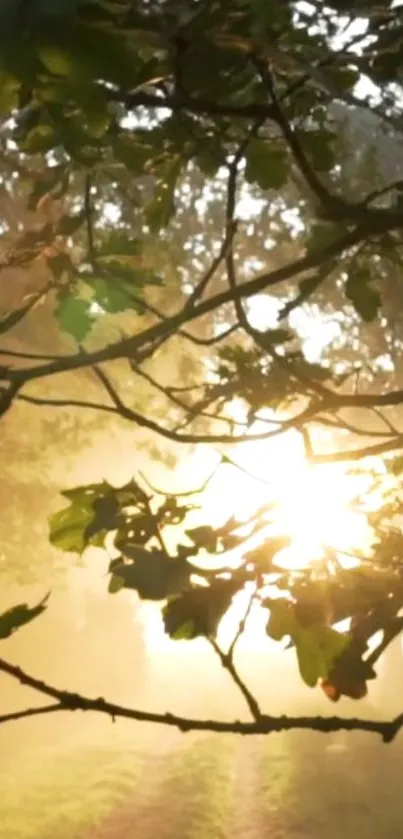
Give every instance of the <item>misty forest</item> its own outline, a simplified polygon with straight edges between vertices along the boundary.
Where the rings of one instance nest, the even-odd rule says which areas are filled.
[[[400,787],[403,747],[403,304],[403,30],[402,0],[2,0],[0,6],[0,490],[2,533],[0,553],[0,839],[340,839],[396,839],[403,834],[403,804]]]

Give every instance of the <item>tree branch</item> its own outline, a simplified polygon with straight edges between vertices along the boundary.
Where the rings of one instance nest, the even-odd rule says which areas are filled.
[[[130,358],[144,346],[174,333],[185,324],[214,311],[233,300],[233,291],[229,288],[201,302],[184,315],[182,311],[132,337],[124,339],[101,349],[85,354],[80,353],[73,356],[62,356],[55,361],[33,367],[11,371],[9,376],[21,383],[65,372],[69,372],[103,362],[126,357]],[[335,256],[339,256],[346,250],[359,243],[367,233],[367,227],[357,227],[342,236],[335,242],[330,243],[319,252],[307,254],[291,263],[244,283],[237,288],[237,296],[246,299],[280,283],[321,265],[323,261]],[[385,223],[379,223],[372,232],[385,233]],[[403,212],[399,217],[399,226],[403,224]]]
[[[227,722],[215,720],[187,718],[172,714],[148,712],[109,702],[102,698],[92,699],[83,695],[56,688],[32,676],[20,668],[0,657],[0,671],[6,673],[24,685],[57,700],[57,704],[46,706],[46,710],[30,709],[12,715],[8,714],[0,717],[0,721],[6,722],[21,718],[22,713],[26,716],[34,716],[33,712],[52,713],[51,708],[55,711],[73,711],[77,710],[98,712],[109,716],[114,720],[118,718],[130,719],[135,721],[165,725],[178,728],[181,732],[200,731],[247,735],[265,735],[275,732],[303,729],[327,733],[341,731],[360,731],[379,734],[385,742],[391,742],[403,726],[403,713],[389,721],[368,720],[357,718],[294,716],[296,717],[262,715],[250,722],[236,721]]]
[[[257,721],[261,719],[262,715],[259,705],[257,701],[243,681],[234,665],[232,653],[225,653],[220,647],[214,638],[210,637],[208,640],[219,658],[223,667],[229,674],[243,696],[247,704],[253,718]]]
[[[58,702],[50,705],[29,708],[19,711],[12,712],[0,715],[0,725],[7,722],[19,720],[25,718],[47,714],[66,709]]]
[[[272,117],[272,108],[266,104],[249,103],[245,105],[236,105],[221,103],[200,98],[196,99],[191,97],[174,94],[159,95],[154,93],[149,93],[141,90],[130,93],[124,93],[120,91],[107,91],[108,96],[111,100],[122,102],[129,110],[141,106],[158,109],[167,109],[177,113],[184,111],[209,117],[237,117],[245,119],[268,119]]]

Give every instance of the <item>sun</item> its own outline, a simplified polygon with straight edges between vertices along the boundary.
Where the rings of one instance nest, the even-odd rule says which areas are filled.
[[[357,497],[368,490],[372,479],[370,473],[350,474],[343,464],[335,464],[312,466],[307,460],[302,439],[297,433],[291,431],[279,438],[247,443],[237,449],[232,463],[222,465],[202,496],[199,518],[216,525],[233,516],[241,521],[246,520],[265,504],[275,506],[275,529],[280,533],[288,535],[291,541],[291,546],[282,552],[282,560],[291,567],[301,567],[323,555],[324,546],[331,547],[341,553],[351,554],[354,548],[367,546],[370,533],[365,514],[357,509],[356,502]]]
[[[263,507],[274,508],[275,514],[267,529],[268,534],[288,536],[291,544],[277,555],[276,561],[285,567],[297,569],[319,560],[329,548],[337,552],[339,559],[346,567],[359,564],[359,555],[369,549],[371,542],[371,533],[365,513],[359,510],[356,502],[358,497],[369,490],[372,478],[370,473],[353,473],[348,471],[343,463],[313,466],[308,462],[302,438],[297,432],[291,431],[279,437],[264,441],[251,441],[232,449],[233,462],[221,464],[198,500],[201,507],[192,514],[191,526],[209,523],[213,526],[220,526],[233,516],[242,523]],[[182,478],[184,486],[200,486],[209,470],[213,472],[222,454],[209,448],[192,455]],[[161,650],[169,647],[183,650],[189,645],[184,642],[171,642],[164,634],[159,610],[145,606],[145,631],[149,646]],[[219,642],[225,645],[229,643],[245,610],[249,594],[246,590],[236,598],[233,606],[222,620],[219,630]],[[243,645],[259,646],[263,639],[266,646],[268,642],[264,632],[265,613],[257,606],[251,612],[242,641]],[[225,556],[229,563],[236,564],[240,557],[236,550]],[[263,540],[261,533],[256,540]],[[273,650],[278,647],[272,642]]]

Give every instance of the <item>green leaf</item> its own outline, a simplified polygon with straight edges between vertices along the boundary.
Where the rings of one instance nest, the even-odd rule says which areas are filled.
[[[94,518],[94,511],[90,503],[85,505],[73,504],[68,507],[57,512],[51,515],[49,519],[49,539],[52,545],[66,552],[83,553],[88,544],[85,535],[86,530]]]
[[[90,306],[88,301],[66,295],[61,298],[55,311],[55,315],[62,328],[79,342],[85,339],[93,326],[94,318],[90,311]]]
[[[268,2],[268,0],[248,0],[248,4],[256,20],[262,27],[262,34],[267,35],[267,25],[275,24],[278,26],[280,21],[284,21],[285,23],[289,23],[289,10],[287,6],[281,2]]]
[[[98,249],[97,254],[98,258],[107,259],[105,258],[133,257],[137,257],[142,253],[143,247],[141,240],[131,238],[126,232],[117,230],[119,231],[111,231],[104,242]]]
[[[74,13],[81,2],[81,0],[37,0],[38,6],[38,11],[41,16],[64,16],[71,15]]]
[[[153,198],[146,208],[146,214],[148,223],[152,231],[156,232],[162,228],[167,227],[175,211],[175,203],[174,199],[176,183],[180,173],[183,163],[182,156],[178,155],[164,167],[164,170],[158,184]]]
[[[332,670],[335,662],[342,653],[348,642],[348,638],[330,627],[317,626],[313,627],[299,628],[294,635],[299,669],[303,680],[309,687],[314,687],[320,678],[326,679]]]
[[[0,117],[9,117],[14,109],[17,109],[19,104],[19,96],[21,84],[18,78],[5,70],[1,69],[0,72]]]
[[[286,343],[292,340],[294,336],[290,331],[290,330],[279,328],[266,331],[259,336],[259,342],[264,344],[269,347],[273,347],[273,346]]]
[[[147,268],[140,268],[124,263],[117,259],[111,259],[107,261],[105,271],[109,276],[112,281],[114,279],[119,280],[120,287],[122,288],[122,283],[133,289],[146,286],[161,286],[163,283],[163,278],[153,273]]]
[[[265,542],[246,554],[245,558],[249,562],[255,563],[262,570],[268,572],[271,568],[275,555],[290,545],[291,541],[290,537],[286,536],[280,536],[265,540]]]
[[[210,526],[201,526],[184,531],[186,534],[199,549],[203,548],[209,552],[212,553],[216,552],[218,545],[218,535],[215,530],[215,529]]]
[[[191,640],[200,636],[215,637],[221,619],[230,607],[234,594],[242,587],[238,582],[231,580],[216,579],[210,587],[197,587],[184,591],[181,595],[171,598],[163,609],[163,618],[165,629],[171,638]]]
[[[121,552],[135,560],[131,562],[122,562],[114,567],[114,573],[123,580],[124,587],[136,590],[142,599],[154,601],[160,601],[181,591],[188,582],[192,567],[184,559],[173,559],[157,549],[148,550],[141,545],[126,546]]]
[[[203,174],[210,178],[215,177],[219,168],[225,161],[225,156],[221,148],[210,148],[206,147],[196,155],[195,162]]]
[[[108,587],[108,592],[112,594],[119,592],[125,585],[124,579],[116,574],[112,574],[110,580]]]
[[[125,288],[110,280],[101,277],[99,278],[92,278],[86,281],[93,291],[96,302],[106,311],[112,314],[121,312],[134,307],[130,294]]]
[[[315,629],[308,628],[300,631],[295,641],[299,671],[304,682],[310,687],[315,687],[319,679],[326,677],[326,669],[324,665],[323,657],[321,648],[317,641]]]
[[[148,144],[139,142],[136,136],[122,134],[114,138],[113,144],[114,156],[116,160],[121,162],[126,166],[128,170],[134,174],[139,174],[143,173],[146,163],[153,158],[155,153],[152,147]]]
[[[97,137],[91,136],[86,125],[82,114],[76,114],[76,119],[70,118],[66,119],[60,108],[55,108],[55,117],[62,139],[63,147],[73,161],[87,168],[94,166],[103,157],[103,149],[100,141]],[[78,103],[77,103],[82,111],[81,102]]]
[[[181,625],[172,633],[170,633],[170,637],[174,640],[191,640],[198,636],[197,634],[194,621],[191,620],[186,622]]]
[[[273,146],[273,142],[257,138],[251,140],[248,146],[246,154],[246,161],[245,178],[250,183],[256,183],[263,189],[278,189],[284,185],[287,179],[289,165],[287,154],[283,148]]]
[[[55,126],[47,122],[42,122],[37,125],[26,135],[25,139],[21,139],[19,145],[21,151],[27,154],[35,154],[47,152],[59,144],[59,137]]]
[[[403,455],[398,455],[387,460],[386,463],[388,470],[391,471],[394,476],[398,476],[402,475],[403,471]]]
[[[345,292],[346,296],[351,302],[358,315],[366,322],[372,322],[377,317],[379,309],[381,305],[381,298],[378,292],[370,286],[371,278],[366,271],[359,269],[350,274],[345,286]]]
[[[93,545],[96,537],[98,546],[103,546],[104,539],[107,532],[114,530],[117,526],[118,522],[119,503],[113,490],[107,494],[94,499],[92,503],[92,507],[94,511],[94,517],[86,529],[85,534],[86,541],[90,540]]]
[[[324,250],[333,243],[338,240],[345,230],[340,224],[318,223],[312,225],[308,239],[306,243],[306,250],[307,254],[315,254]],[[311,288],[315,288],[317,278],[308,278],[300,283],[300,290],[304,293],[311,290]]]
[[[335,139],[333,133],[323,130],[314,130],[303,132],[300,136],[301,141],[304,149],[308,154],[312,160],[312,164],[314,169],[319,172],[327,172],[333,167],[335,160],[334,152],[332,147],[332,143]]]
[[[68,237],[73,235],[81,228],[85,221],[85,215],[84,211],[79,213],[71,216],[70,215],[66,215],[61,218],[58,227],[58,235]]]
[[[57,19],[52,25],[50,21],[37,32],[36,52],[49,72],[66,77],[99,80],[115,83],[125,89],[135,86],[137,69],[139,64],[138,55],[129,40],[122,38],[116,29],[92,26],[82,22],[77,18],[70,21],[65,21],[62,27]]]
[[[76,504],[83,505],[93,504],[98,498],[101,498],[114,492],[114,488],[107,481],[101,481],[103,482],[76,487],[71,489],[62,491],[61,495]]]
[[[114,529],[116,525],[117,503],[114,496],[115,490],[111,485],[104,481],[100,483],[76,487],[62,492],[63,497],[70,501],[70,506],[52,515],[49,520],[50,536],[51,543],[62,550],[67,551],[82,553],[88,545],[103,547],[105,537],[108,530]]]
[[[4,639],[11,636],[17,629],[26,624],[41,614],[46,608],[47,599],[49,595],[47,595],[39,604],[33,607],[28,607],[27,604],[20,604],[8,610],[0,615],[0,639]]]
[[[274,640],[278,641],[282,640],[285,636],[289,635],[293,636],[296,626],[296,619],[293,604],[289,601],[283,598],[273,600],[265,601],[263,605],[270,607],[270,615],[266,629],[268,635]]]
[[[0,7],[0,25],[3,27],[10,27],[16,24],[18,19],[18,7],[14,0],[2,0]]]
[[[49,42],[36,45],[36,50],[38,57],[48,72],[53,75],[57,76],[68,77],[77,72],[77,66],[73,56],[68,50]]]
[[[86,84],[78,78],[75,85],[70,88],[70,96],[72,100],[77,102],[80,108],[81,113],[77,116],[77,120],[89,137],[97,139],[102,137],[106,132],[110,124],[111,116],[106,95],[101,89],[96,87],[92,84]]]

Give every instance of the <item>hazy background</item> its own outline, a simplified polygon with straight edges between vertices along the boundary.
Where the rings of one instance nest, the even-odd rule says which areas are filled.
[[[403,805],[400,789],[400,771],[403,749],[401,737],[388,747],[372,736],[295,733],[245,739],[236,736],[182,735],[170,729],[76,713],[11,723],[0,728],[1,839],[121,839],[163,837],[175,839],[218,837],[306,839],[349,837],[396,839],[403,823]],[[39,677],[64,687],[142,708],[226,719],[247,716],[247,709],[209,649],[198,657],[182,644],[168,652],[151,626],[148,608],[139,608],[136,595],[107,596],[106,556],[94,549],[83,562],[51,550],[47,540],[47,515],[60,504],[58,488],[105,478],[118,484],[140,469],[165,486],[169,472],[135,444],[138,435],[120,426],[96,429],[92,449],[76,441],[66,448],[66,434],[59,429],[60,415],[50,411],[36,413],[21,405],[5,420],[3,442],[29,422],[28,458],[23,468],[10,458],[9,469],[23,496],[20,533],[5,529],[1,551],[15,560],[4,565],[1,577],[1,610],[20,601],[34,602],[43,595],[50,579],[52,592],[48,610],[37,621],[2,644],[1,654]],[[240,655],[239,664],[266,711],[293,713],[334,713],[326,698],[302,685],[292,651],[276,657],[269,651],[247,649]],[[401,677],[390,675],[391,666],[372,687],[368,702],[339,704],[336,712],[388,716],[401,710]],[[0,678],[0,713],[42,702],[41,698],[2,674]],[[65,413],[62,420],[66,427],[74,420]],[[54,434],[48,431],[54,416]]]

